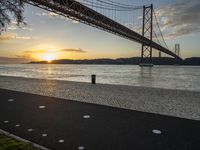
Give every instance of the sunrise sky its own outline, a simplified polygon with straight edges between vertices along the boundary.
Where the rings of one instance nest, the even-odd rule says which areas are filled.
[[[82,59],[105,58],[110,58],[131,57],[140,56],[141,45],[137,43],[100,30],[68,19],[48,12],[38,8],[26,4],[24,15],[28,26],[21,28],[15,27],[15,21],[9,26],[7,31],[0,36],[0,63],[7,63],[26,62],[38,60],[67,59]],[[180,43],[181,47],[181,57],[185,58],[188,57],[200,57],[200,45],[199,41],[200,37],[200,0],[124,0],[123,3],[130,4],[140,5],[153,3],[160,20],[161,20],[161,28],[168,44],[170,48],[174,47],[175,43]],[[154,51],[154,56],[158,55],[158,51]],[[123,1],[118,0],[119,3]]]

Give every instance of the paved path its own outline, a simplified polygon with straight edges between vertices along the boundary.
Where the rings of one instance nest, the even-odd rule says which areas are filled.
[[[164,116],[154,114],[122,109],[92,104],[83,103],[74,101],[48,97],[0,89],[0,128],[21,137],[51,149],[60,150],[135,150],[200,150],[200,121],[190,120]]]
[[[165,115],[198,120],[200,121],[200,92],[190,91],[174,90],[154,88],[142,87],[127,86],[121,85],[112,85],[100,84],[92,85],[89,83],[76,82],[64,81],[52,80],[36,79],[16,77],[12,77],[0,76],[0,88],[17,91],[36,94],[41,95],[66,99],[74,100],[78,101],[103,105],[134,110]]]

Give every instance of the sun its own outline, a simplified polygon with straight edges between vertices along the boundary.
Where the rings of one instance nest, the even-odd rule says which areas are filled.
[[[51,62],[51,61],[56,59],[56,58],[55,54],[45,54],[41,56],[41,59],[45,61]]]

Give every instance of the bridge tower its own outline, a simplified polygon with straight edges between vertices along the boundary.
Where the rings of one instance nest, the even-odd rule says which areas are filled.
[[[180,57],[180,44],[175,44],[175,54]]]
[[[149,5],[151,6],[143,6],[143,20],[142,35],[150,40],[150,43],[148,45],[144,44],[142,44],[141,59],[141,63],[140,65],[141,67],[146,66],[153,67],[152,56],[152,45],[151,47],[152,41],[153,25],[153,4]]]
[[[159,52],[159,58],[163,57],[162,56],[162,54],[160,50]]]

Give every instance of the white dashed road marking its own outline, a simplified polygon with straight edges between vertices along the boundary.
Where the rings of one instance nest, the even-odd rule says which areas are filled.
[[[82,146],[79,146],[78,149],[79,150],[83,150],[86,149]]]
[[[84,115],[83,118],[85,119],[89,119],[90,117],[90,115]]]
[[[13,102],[15,100],[13,99],[8,99],[9,102]]]
[[[20,127],[20,125],[18,124],[16,124],[15,127]]]
[[[57,142],[62,143],[64,143],[64,141],[65,140],[61,139]]]
[[[32,129],[31,128],[26,131],[31,132],[34,130]]]
[[[152,132],[155,134],[161,134],[162,132],[161,131],[157,129],[153,129]]]
[[[48,135],[46,134],[42,134],[43,137],[46,137]]]
[[[9,121],[7,120],[5,120],[4,123],[9,123]]]
[[[39,106],[39,109],[43,109],[47,107],[45,106]]]

